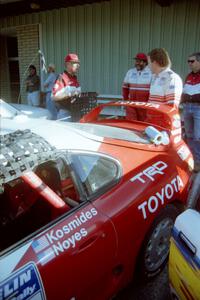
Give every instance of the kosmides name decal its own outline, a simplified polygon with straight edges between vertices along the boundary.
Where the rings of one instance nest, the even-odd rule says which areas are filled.
[[[0,300],[25,300],[29,299],[40,300],[46,299],[43,287],[37,267],[32,263],[29,263],[12,274],[2,282],[0,284]]]
[[[96,216],[98,212],[95,208],[90,208],[92,209],[86,211],[82,211],[80,214],[76,214],[71,221],[65,222],[57,227],[52,229],[47,233],[44,234],[37,239],[32,242],[32,247],[37,256],[38,260],[41,265],[44,265],[50,261],[64,252],[71,248],[75,248],[81,240],[88,235],[87,226],[88,221],[92,219]]]

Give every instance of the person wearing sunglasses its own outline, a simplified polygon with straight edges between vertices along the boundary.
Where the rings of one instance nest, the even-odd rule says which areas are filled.
[[[196,172],[200,171],[200,52],[192,53],[188,58],[188,65],[191,72],[187,76],[185,80],[181,101],[183,109],[183,113],[185,132],[187,141],[190,148],[193,154],[195,163],[194,168]]]
[[[58,77],[54,84],[52,92],[52,98],[55,102],[56,106],[58,110],[57,119],[62,119],[66,121],[71,121],[71,114],[70,110],[71,104],[76,98],[78,96],[81,94],[81,88],[77,78],[77,74],[80,66],[80,61],[77,54],[73,53],[69,53],[65,58],[65,71],[61,74]]]

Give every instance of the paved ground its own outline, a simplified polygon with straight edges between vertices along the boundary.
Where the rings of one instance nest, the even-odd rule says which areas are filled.
[[[117,300],[171,300],[169,289],[168,280],[168,271],[167,266],[158,277],[150,282],[150,283],[135,287],[134,283],[130,284],[127,288],[120,292],[118,296],[114,299]]]

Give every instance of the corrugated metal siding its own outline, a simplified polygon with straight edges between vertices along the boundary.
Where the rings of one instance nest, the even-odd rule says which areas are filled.
[[[120,94],[122,81],[126,72],[132,65],[133,61],[132,59],[136,52],[141,51],[147,52],[153,48],[158,47],[165,47],[169,52],[173,65],[173,69],[184,78],[188,71],[186,62],[188,54],[200,50],[200,2],[195,0],[174,0],[174,4],[169,7],[161,7],[153,0],[112,0],[109,2],[105,2],[88,5],[66,8],[45,12],[0,19],[0,27],[9,27],[34,23],[41,23],[41,33],[42,49],[46,57],[46,61],[56,63],[58,73],[63,70],[63,59],[67,52],[77,52],[81,60],[81,65],[79,77],[83,90],[93,91],[97,91],[101,94]]]

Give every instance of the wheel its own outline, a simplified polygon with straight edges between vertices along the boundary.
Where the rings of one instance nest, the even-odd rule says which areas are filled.
[[[193,178],[192,187],[189,192],[187,201],[188,205],[188,208],[193,208],[198,210],[199,212],[200,210],[200,172],[197,172],[199,173],[193,175]]]
[[[150,279],[156,276],[162,270],[166,263],[168,258],[169,250],[169,243],[171,232],[175,219],[179,212],[179,211],[174,205],[169,205],[163,209],[153,223],[148,233],[145,238],[144,244],[143,244],[139,262],[139,271],[142,278],[146,280]]]

